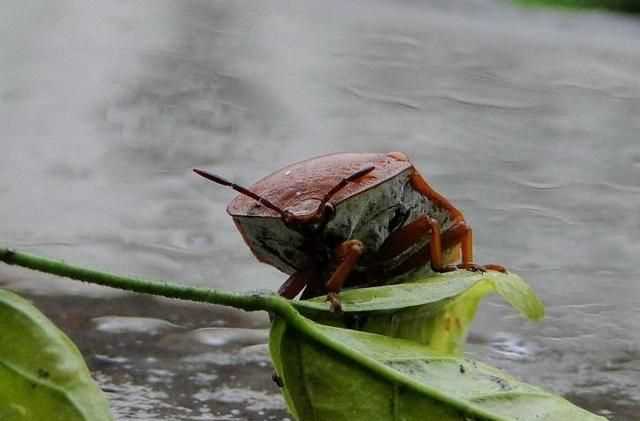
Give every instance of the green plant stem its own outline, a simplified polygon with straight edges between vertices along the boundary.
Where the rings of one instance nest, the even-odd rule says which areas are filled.
[[[276,302],[281,302],[287,303],[285,299],[275,295],[268,295],[224,292],[216,290],[188,286],[166,281],[153,281],[137,278],[120,276],[67,264],[61,261],[52,260],[0,247],[0,261],[10,265],[14,265],[38,271],[99,285],[135,292],[185,300],[230,306],[247,311],[276,311]]]
[[[319,326],[311,322],[299,313],[288,300],[276,295],[245,294],[224,292],[208,289],[191,287],[163,281],[152,281],[136,278],[120,276],[70,265],[60,261],[56,261],[0,247],[0,262],[81,281],[124,290],[185,300],[230,306],[247,311],[255,311],[262,310],[274,313],[281,317],[294,329],[310,339],[346,357],[352,361],[370,370],[386,380],[396,384],[403,384],[403,374],[357,351],[325,334]],[[407,387],[412,388],[419,392],[427,392],[430,396],[438,398],[471,416],[498,421],[506,419],[496,417],[479,407],[443,393],[434,388],[409,382]]]

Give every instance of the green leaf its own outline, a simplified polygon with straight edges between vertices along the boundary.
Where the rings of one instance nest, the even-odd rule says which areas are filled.
[[[328,306],[322,302],[294,304],[301,310],[336,323],[361,325],[360,317],[387,317],[387,330],[402,329],[404,320],[415,326],[403,333],[418,339],[411,341],[322,325],[302,316],[287,299],[273,295],[230,293],[118,276],[0,248],[0,261],[57,275],[127,290],[224,305],[251,311],[268,310],[274,317],[270,339],[270,350],[276,371],[284,379],[284,393],[293,415],[300,421],[416,420],[463,421],[479,420],[524,421],[605,420],[541,389],[526,385],[491,367],[439,351],[447,348],[433,338],[434,333],[445,334],[447,326],[467,326],[475,313],[479,299],[495,290],[527,316],[536,319],[542,317],[542,305],[525,284],[513,275],[455,273],[412,278],[420,287],[411,291],[420,295],[405,294],[401,304],[389,304],[388,296],[395,294],[397,286],[367,299],[368,310],[358,309],[359,299],[345,299],[347,313],[338,315],[328,312]],[[30,376],[20,376],[0,370],[1,420],[41,419],[31,414],[24,415],[33,399],[26,400],[19,392],[15,400],[5,398],[5,393],[14,393],[5,383],[11,381],[36,385],[34,408],[48,397],[47,385],[34,382],[33,368],[48,362],[61,366],[54,372],[81,371],[85,373],[78,382],[87,389],[87,396],[78,402],[95,402],[97,416],[86,418],[101,421],[108,418],[106,407],[94,384],[87,380],[88,373],[73,345],[67,344],[73,356],[65,367],[62,356],[41,355],[39,359],[32,356],[67,339],[51,326],[41,331],[33,327],[48,323],[44,317],[16,297],[4,298],[6,317],[0,310],[0,322],[10,327],[0,338],[0,360],[26,362],[25,372]],[[424,325],[432,323],[430,340],[415,335],[417,327]],[[78,419],[59,414],[52,410],[45,419],[57,421]],[[14,343],[19,351],[22,340],[30,357],[26,359],[8,343]],[[459,340],[461,332],[453,332],[444,344]],[[343,297],[352,294],[372,294],[363,290],[359,292],[344,292]],[[29,333],[27,341],[15,333],[21,331]],[[12,319],[17,315],[28,320],[18,323]],[[63,383],[63,391],[73,390],[73,386]],[[449,284],[435,285],[439,278]],[[429,348],[416,340],[433,344]],[[416,310],[413,323],[409,317]],[[13,411],[9,418],[6,407]],[[387,300],[386,309],[380,304]]]
[[[575,406],[569,402],[540,388],[526,384],[488,365],[434,351],[428,347],[407,340],[321,325],[304,318],[303,327],[290,325],[288,321],[279,318],[274,321],[270,341],[270,348],[275,368],[285,383],[284,394],[294,417],[300,421],[356,421],[361,420],[392,421],[422,421],[427,420],[450,421],[492,420],[499,421],[527,421],[606,420]]]
[[[62,421],[106,421],[111,419],[108,403],[101,391],[93,381],[81,355],[71,340],[40,312],[28,302],[20,297],[6,290],[0,290],[0,421],[30,421],[39,420]]]
[[[532,290],[518,275],[511,273],[488,272],[482,273],[462,270],[441,274],[431,272],[408,279],[401,279],[402,283],[377,287],[346,290],[340,293],[340,297],[344,314],[331,313],[325,297],[318,297],[311,300],[294,302],[299,311],[311,319],[324,324],[340,327],[347,327],[388,336],[413,340],[429,346],[436,350],[452,353],[462,353],[467,333],[476,313],[480,301],[490,293],[498,293],[524,316],[532,320],[540,320],[544,314],[544,306]]]

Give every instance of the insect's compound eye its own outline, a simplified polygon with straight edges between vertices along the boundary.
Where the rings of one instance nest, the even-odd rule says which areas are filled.
[[[333,219],[335,216],[336,211],[334,205],[330,203],[326,203],[324,206],[324,215],[325,221],[329,221]]]

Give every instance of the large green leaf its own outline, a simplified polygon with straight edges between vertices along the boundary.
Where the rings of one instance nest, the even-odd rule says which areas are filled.
[[[50,321],[27,301],[8,291],[0,290],[0,421],[106,421],[111,419],[108,403],[101,391],[93,381],[81,355],[73,343]]]
[[[606,420],[575,406],[569,402],[540,388],[525,384],[499,370],[478,362],[435,351],[428,347],[414,342],[380,335],[321,325],[301,317],[295,324],[280,318],[275,320],[271,333],[270,348],[276,370],[284,383],[284,393],[293,416],[300,421],[356,421],[360,420],[393,421],[489,421],[529,421]]]
[[[415,275],[410,279],[401,279],[402,283],[370,288],[354,289],[343,291],[340,295],[344,314],[331,313],[325,296],[311,300],[294,302],[294,305],[306,316],[320,323],[341,327],[346,327],[393,337],[409,339],[432,347],[433,349],[451,353],[461,353],[470,325],[474,318],[480,301],[488,294],[495,293],[500,295],[524,316],[533,320],[540,320],[544,314],[544,307],[530,287],[517,275],[512,273],[486,272],[471,272],[463,270],[441,274],[430,272],[420,275]]]

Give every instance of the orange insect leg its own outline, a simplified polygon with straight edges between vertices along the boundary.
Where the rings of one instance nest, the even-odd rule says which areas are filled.
[[[342,288],[345,282],[355,267],[359,259],[364,252],[364,246],[362,242],[358,240],[349,240],[340,244],[337,248],[337,258],[340,263],[331,277],[326,284],[326,289],[328,292],[328,299],[331,303],[332,311],[340,311],[340,303],[337,294]]]
[[[484,271],[491,270],[505,273],[507,270],[503,266],[495,264],[481,265],[474,264],[472,241],[473,243],[473,236],[471,228],[466,225],[466,223],[462,222],[457,226],[455,232],[453,229],[450,241],[461,243],[462,263],[458,265],[458,268],[466,269],[474,271]]]
[[[411,176],[410,180],[412,187],[438,206],[447,210],[453,222],[457,222],[464,221],[464,214],[459,210],[447,199],[442,195],[433,189],[415,168],[414,172]]]
[[[386,240],[380,251],[380,259],[384,261],[400,254],[431,233],[431,238],[429,244],[429,255],[432,267],[436,270],[440,270],[444,269],[443,247],[442,245],[440,225],[435,219],[425,214],[409,224],[393,232]]]
[[[503,266],[493,264],[482,266],[476,265],[473,261],[473,236],[471,228],[467,225],[462,212],[458,209],[447,199],[431,187],[415,168],[410,180],[413,187],[431,201],[448,212],[454,224],[447,232],[451,231],[445,243],[455,244],[459,242],[461,244],[462,262],[458,267],[473,270],[494,270],[502,272],[507,272]]]

